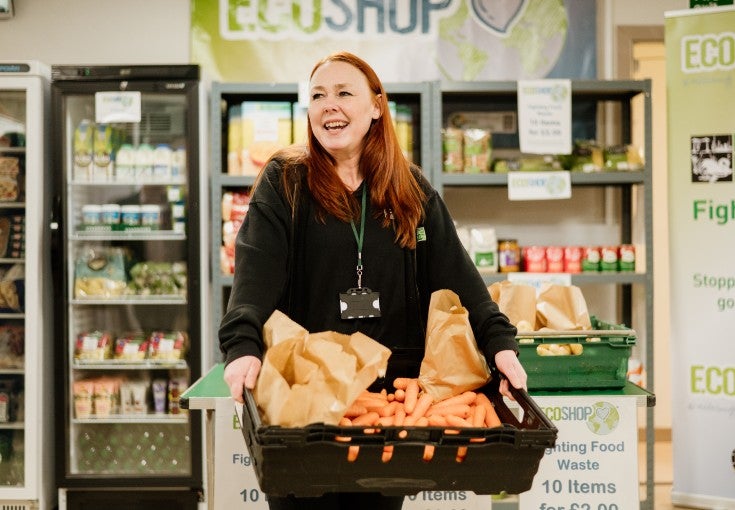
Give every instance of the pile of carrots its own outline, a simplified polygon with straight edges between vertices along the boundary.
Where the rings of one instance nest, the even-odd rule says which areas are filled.
[[[457,428],[469,427],[488,428],[497,427],[502,425],[493,405],[486,395],[480,392],[468,391],[436,402],[430,394],[421,390],[417,378],[396,378],[393,383],[395,391],[390,394],[386,389],[379,392],[363,391],[346,411],[339,423],[340,426],[360,426],[365,428],[393,426],[402,427],[427,426],[447,428],[445,433],[458,433]],[[355,461],[359,452],[359,446],[351,445],[348,451],[348,461]],[[393,450],[393,445],[385,445],[383,452],[382,462],[389,462]],[[426,445],[423,457],[425,461],[432,460],[434,449],[433,445]],[[461,462],[466,455],[467,448],[459,446],[456,461]],[[398,433],[401,438],[406,438],[408,433],[404,430]],[[338,437],[337,441],[349,441],[350,437]],[[483,437],[475,440],[484,441]]]

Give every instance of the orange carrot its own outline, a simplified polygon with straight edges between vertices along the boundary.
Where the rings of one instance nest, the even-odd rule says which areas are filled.
[[[377,424],[381,426],[387,427],[388,426],[393,426],[395,422],[395,416],[391,415],[392,416],[380,416],[377,421]]]
[[[490,406],[482,406],[486,408],[485,425],[490,428],[502,426],[502,423],[493,406],[489,405]]]
[[[424,416],[433,402],[433,397],[428,393],[425,392],[420,395],[412,413],[410,413],[418,418]]]
[[[469,421],[457,415],[450,414],[446,415],[447,425],[454,427],[470,427],[473,425]],[[354,424],[354,419],[353,422]]]
[[[457,448],[457,452],[456,459],[455,457],[456,462],[460,463],[464,461],[467,455],[468,450],[466,446],[461,446]]]
[[[423,427],[425,427],[429,425],[428,418],[425,416],[420,416],[422,417],[418,417],[416,421],[416,426]]]
[[[394,416],[399,403],[395,401],[386,404],[377,410],[378,414],[382,417]]]
[[[430,461],[433,457],[435,451],[435,447],[434,445],[426,444],[424,448],[423,459],[426,462]]]
[[[357,426],[374,425],[378,420],[380,416],[376,411],[370,411],[362,415],[356,417],[352,419],[352,425]]]
[[[426,415],[427,417],[435,414],[446,415],[453,415],[465,418],[469,416],[471,409],[469,405],[465,404],[456,404],[458,405],[435,406],[437,405],[432,406],[427,410]]]
[[[389,462],[391,458],[393,453],[394,447],[393,445],[388,445],[384,446],[382,455],[381,459],[383,463]]]
[[[447,423],[446,418],[442,415],[438,414],[434,414],[427,417],[427,419],[429,426],[442,427],[446,427]]]
[[[399,377],[394,379],[393,384],[394,388],[404,390],[406,389],[411,378],[403,377]]]
[[[350,418],[354,417],[359,416],[368,412],[368,409],[363,405],[359,404],[355,402],[347,408],[343,416]]]
[[[483,427],[485,422],[486,410],[485,406],[479,405],[481,406],[473,406],[472,425],[474,427]]]
[[[436,406],[453,405],[463,404],[470,405],[475,402],[477,393],[472,391],[465,391],[464,393],[458,394],[435,403]]]
[[[417,403],[418,396],[419,390],[418,379],[410,379],[405,390],[406,392],[404,403],[405,408],[408,415],[412,414]]]
[[[338,423],[339,426],[350,426],[353,424],[352,423],[349,417],[344,417],[340,419]]]
[[[405,390],[403,389],[397,389],[394,394],[395,398],[395,400],[402,402],[406,401],[405,400]]]
[[[347,458],[348,462],[353,462],[357,459],[359,452],[359,446],[353,445],[352,445],[348,447],[348,453]]]

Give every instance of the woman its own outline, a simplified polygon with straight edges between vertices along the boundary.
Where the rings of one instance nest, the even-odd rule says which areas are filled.
[[[252,193],[249,211],[237,237],[234,281],[227,312],[222,319],[219,336],[226,364],[224,377],[234,399],[242,403],[244,388],[254,388],[263,355],[262,326],[276,308],[310,331],[361,332],[389,347],[392,352],[386,377],[390,382],[395,375],[417,376],[423,352],[428,303],[433,290],[452,289],[467,309],[479,349],[508,378],[501,381],[501,393],[509,395],[508,384],[525,389],[527,375],[517,359],[516,331],[489,296],[488,290],[460,241],[445,204],[416,167],[411,165],[401,152],[389,113],[386,92],[372,68],[358,57],[344,52],[331,55],[316,64],[310,76],[308,146],[287,148],[274,156],[262,171]],[[403,498],[364,494],[332,494],[317,499],[269,498],[270,508],[379,508],[401,508]],[[364,316],[374,302],[378,307]]]

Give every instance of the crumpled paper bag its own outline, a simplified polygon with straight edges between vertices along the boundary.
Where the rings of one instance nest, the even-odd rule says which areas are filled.
[[[347,335],[331,332],[310,333],[279,311],[275,311],[264,325],[264,338],[266,350],[256,386],[253,393],[264,423],[289,427],[302,427],[311,423],[337,424],[351,403],[381,375],[385,374],[391,350],[361,333]]]
[[[530,285],[524,284],[514,283],[508,280],[492,283],[488,288],[491,297],[499,307],[500,311],[506,315],[511,323],[521,331],[533,331],[538,329],[537,324],[537,303],[536,288]]]
[[[539,329],[546,328],[559,331],[572,330],[591,330],[591,322],[585,299],[580,288],[572,285],[568,286],[553,284],[546,284],[540,289],[537,299],[537,324]]]
[[[420,367],[419,384],[423,390],[431,394],[435,401],[441,400],[468,390],[473,390],[482,386],[490,380],[491,376],[487,362],[477,345],[469,320],[469,313],[461,304],[457,294],[445,289],[432,292],[428,315],[425,348],[425,354]]]

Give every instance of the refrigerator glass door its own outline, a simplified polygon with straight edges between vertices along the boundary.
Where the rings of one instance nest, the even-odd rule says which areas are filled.
[[[191,185],[186,163],[192,134],[187,132],[187,96],[183,94],[132,91],[108,93],[71,93],[65,94],[62,113],[65,178],[64,225],[66,248],[68,403],[68,474],[125,477],[192,477],[192,429],[189,414],[178,406],[178,396],[192,381],[191,331],[196,298],[189,295],[188,268],[196,269],[197,260],[190,260],[189,219]]]
[[[25,193],[27,92],[23,90],[2,90],[0,81],[0,487],[15,487],[25,485],[25,416],[26,373],[25,289],[25,226],[26,212]]]

